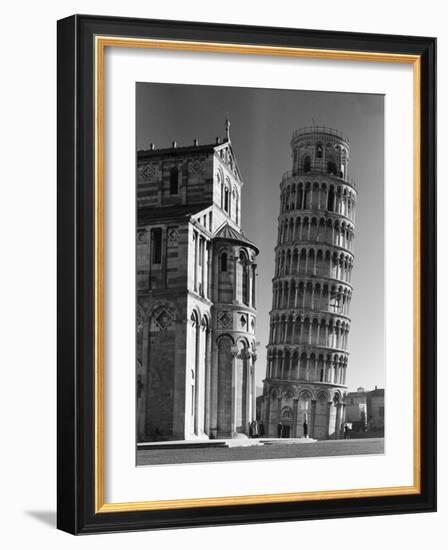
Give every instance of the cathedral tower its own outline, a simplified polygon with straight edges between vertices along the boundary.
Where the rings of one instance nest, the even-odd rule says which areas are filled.
[[[348,354],[347,348],[350,325],[349,309],[352,295],[351,276],[354,258],[353,253],[356,189],[348,174],[350,143],[340,132],[328,128],[310,127],[294,131],[291,142],[292,154],[292,169],[283,175],[281,183],[281,204],[278,222],[278,239],[275,251],[275,273],[273,281],[273,302],[270,317],[270,329],[262,417],[268,436],[295,437],[309,436],[317,439],[336,438],[340,436],[344,418],[343,396],[345,389]]]

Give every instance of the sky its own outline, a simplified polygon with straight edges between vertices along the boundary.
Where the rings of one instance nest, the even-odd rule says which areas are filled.
[[[173,140],[178,146],[191,145],[196,137],[200,144],[214,143],[217,136],[225,137],[225,121],[229,118],[231,143],[243,178],[241,221],[242,231],[259,247],[257,287],[257,339],[260,343],[256,369],[257,386],[261,386],[265,373],[274,268],[274,249],[277,237],[277,222],[280,206],[280,183],[282,174],[292,168],[290,142],[293,130],[312,125],[331,127],[340,131],[351,141],[349,176],[355,179],[358,191],[354,248],[355,261],[352,276],[353,294],[350,313],[351,327],[348,345],[349,357],[346,382],[349,389],[383,387],[385,382],[384,287],[384,96],[376,94],[356,94],[331,92],[149,83],[136,84],[136,150],[149,148],[151,142],[157,148],[170,147]]]

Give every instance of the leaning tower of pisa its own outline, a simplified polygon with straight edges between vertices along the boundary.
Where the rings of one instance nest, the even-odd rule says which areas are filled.
[[[306,127],[294,132],[291,140],[292,158],[292,169],[284,174],[281,181],[281,205],[278,220],[278,239],[275,251],[275,269],[266,374],[264,383],[262,417],[268,437],[310,437],[318,439],[337,438],[341,434],[344,418],[344,396],[348,358],[348,338],[350,327],[350,305],[352,294],[351,276],[354,258],[353,253],[356,189],[348,173],[350,143],[339,131],[322,127]]]

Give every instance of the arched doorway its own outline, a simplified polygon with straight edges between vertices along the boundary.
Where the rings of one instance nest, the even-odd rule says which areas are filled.
[[[293,412],[290,406],[284,406],[281,411],[281,419],[280,424],[278,428],[278,437],[283,438],[290,438],[292,429],[293,419]]]
[[[191,435],[198,435],[199,429],[199,408],[200,404],[199,399],[199,355],[200,347],[199,343],[200,333],[200,329],[199,316],[197,312],[193,311],[190,317],[191,342],[190,359],[190,363],[191,367],[190,372],[190,431]]]
[[[311,401],[312,397],[309,391],[305,390],[300,393],[298,402],[297,421],[297,437],[303,437],[310,436],[311,426],[312,426],[311,409]]]

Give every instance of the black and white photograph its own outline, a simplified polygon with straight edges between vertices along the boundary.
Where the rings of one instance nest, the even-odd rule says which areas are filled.
[[[137,82],[136,91],[136,464],[143,465],[382,454],[385,448],[385,350],[384,295],[384,95],[370,94]]]
[[[100,0],[37,3],[26,0],[4,4],[2,34],[2,181],[1,360],[2,367],[2,545],[4,549],[89,550],[95,547],[200,550],[271,550],[285,544],[316,549],[337,544],[362,546],[362,550],[422,550],[429,540],[446,539],[448,491],[448,439],[443,436],[445,403],[437,397],[448,385],[445,355],[436,345],[447,329],[448,224],[436,220],[448,200],[442,153],[448,149],[448,102],[436,100],[448,94],[448,30],[439,1],[401,3],[379,0],[370,6],[359,2],[247,2]]]

